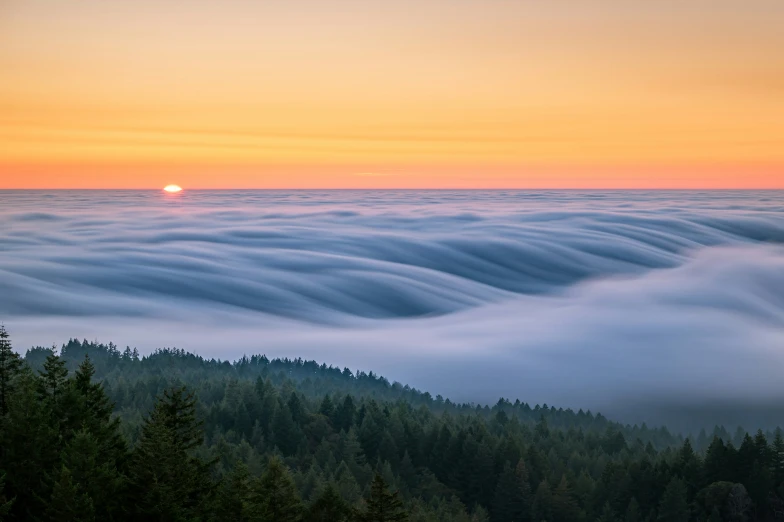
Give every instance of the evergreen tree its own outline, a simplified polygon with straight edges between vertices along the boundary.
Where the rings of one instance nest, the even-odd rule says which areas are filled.
[[[171,521],[204,520],[204,508],[210,500],[213,487],[209,472],[212,462],[204,462],[194,456],[194,450],[203,444],[202,423],[196,419],[194,396],[181,387],[165,391],[143,424],[140,440],[132,455],[130,466],[131,491],[139,520]]]
[[[596,520],[596,522],[619,522],[615,512],[609,502],[606,502],[603,507],[602,511],[600,515]]]
[[[378,520],[371,508],[389,502],[390,490],[400,487],[397,513],[383,513],[384,518],[409,515],[411,522],[488,522],[488,509],[494,521],[561,522],[607,520],[683,520],[716,521],[776,520],[784,516],[784,487],[781,479],[784,436],[737,432],[741,450],[735,450],[725,429],[715,428],[713,442],[702,432],[695,447],[664,429],[622,426],[595,414],[500,401],[494,407],[454,404],[358,371],[357,377],[298,359],[275,362],[257,356],[234,363],[205,360],[180,350],[162,350],[142,360],[111,347],[71,340],[56,357],[51,349],[32,349],[16,372],[6,396],[6,413],[0,417],[0,476],[5,475],[5,488],[0,487],[0,516],[8,520],[184,521],[345,520],[357,518],[351,506],[363,506],[358,519]],[[199,387],[204,426],[195,420],[196,405],[191,397],[168,390],[156,405],[153,397],[173,379]],[[383,485],[379,494],[365,450],[376,453],[372,460]],[[220,481],[215,489],[207,456],[215,456]],[[287,454],[286,462],[262,464],[278,452],[278,442]],[[535,498],[530,493],[531,482],[539,484]],[[128,457],[126,438],[136,446]],[[77,366],[70,379],[64,369]],[[37,378],[29,365],[42,370]],[[553,488],[547,481],[561,477]]]
[[[10,511],[9,518],[13,520],[29,520],[43,514],[43,508],[49,499],[51,482],[42,483],[42,473],[50,473],[57,464],[60,456],[57,444],[57,432],[52,426],[52,417],[46,405],[38,396],[38,380],[28,368],[20,372],[9,400],[7,416],[1,435],[0,445],[4,448],[3,460],[0,464],[6,474],[6,495],[15,499]]]
[[[729,463],[727,457],[728,453],[725,445],[722,439],[714,437],[706,452],[704,462],[704,478],[708,484],[716,482],[730,480],[732,477],[732,471],[729,467]]]
[[[553,520],[553,502],[551,489],[547,481],[543,480],[537,488],[532,505],[532,518],[534,522],[543,521],[548,521]]]
[[[96,520],[92,499],[86,494],[80,491],[67,467],[63,466],[57,476],[46,510],[45,519],[54,522],[92,522]]]
[[[561,480],[553,492],[552,501],[553,521],[569,522],[579,519],[579,508],[573,495],[570,485],[566,476],[563,474]]]
[[[55,401],[63,394],[67,387],[67,380],[68,372],[65,361],[58,356],[54,347],[47,356],[43,365],[43,370],[39,372],[40,376],[39,387],[39,392],[43,400]]]
[[[18,354],[13,351],[9,336],[4,326],[0,324],[0,418],[5,416],[8,408],[7,404],[11,394],[15,377],[18,375],[23,363]]]
[[[248,468],[244,463],[240,462],[234,465],[231,472],[225,476],[216,492],[214,519],[217,522],[227,521],[246,522],[250,519],[249,514],[249,510],[251,498],[251,480]]]
[[[6,496],[4,491],[5,487],[5,474],[0,474],[0,522],[8,515],[15,499],[8,499]]]
[[[497,484],[491,514],[491,520],[495,522],[520,521],[525,521],[529,520],[531,506],[530,501],[530,487],[527,482],[524,463],[522,459],[515,470],[506,462]]]
[[[127,477],[117,469],[116,453],[106,452],[100,440],[84,429],[74,434],[62,452],[62,470],[67,470],[72,481],[77,497],[88,499],[93,514],[97,520],[110,522],[124,519],[127,500],[126,495]]]
[[[345,462],[341,462],[336,470],[334,475],[337,481],[336,486],[340,495],[343,499],[351,504],[353,504],[358,501],[361,497],[362,492],[357,480],[346,464]]]
[[[643,519],[639,503],[635,497],[632,497],[627,507],[624,519],[624,522],[641,522]]]
[[[771,467],[773,472],[774,482],[777,485],[781,485],[784,480],[784,433],[780,427],[775,430],[774,438],[771,449],[771,457],[772,463]]]
[[[38,391],[40,399],[51,417],[51,425],[56,431],[56,438],[54,442],[58,452],[64,447],[74,432],[78,430],[83,419],[81,413],[81,398],[69,379],[65,360],[58,356],[53,347],[46,357],[38,381]]]
[[[319,413],[329,418],[332,418],[335,412],[335,409],[333,403],[329,394],[325,394],[323,399],[319,408]]]
[[[363,482],[370,477],[370,469],[367,465],[366,458],[356,433],[353,429],[350,428],[343,441],[342,454],[343,461],[356,479]]]
[[[101,382],[93,382],[95,368],[87,355],[74,373],[73,386],[82,399],[81,404],[82,410],[77,421],[95,438],[98,447],[99,459],[105,462],[110,461],[114,463],[118,470],[124,472],[127,463],[128,451],[127,445],[120,431],[120,419],[113,416],[114,405],[108,397]],[[102,516],[99,510],[98,515]]]
[[[250,501],[250,520],[257,522],[297,522],[301,520],[303,507],[299,494],[288,470],[279,458],[272,458],[269,463],[263,475],[253,486]]]
[[[275,436],[275,445],[280,449],[284,456],[289,456],[295,454],[301,438],[301,431],[294,420],[291,412],[287,404],[280,400],[277,410],[276,409],[272,425],[272,429]]]
[[[335,415],[335,429],[340,430],[347,431],[354,425],[356,413],[356,409],[353,398],[347,394],[343,401],[337,409]]]
[[[681,479],[676,477],[671,480],[667,486],[662,496],[659,506],[659,511],[657,520],[660,522],[688,522],[690,518],[686,484]]]
[[[309,506],[305,519],[309,522],[348,522],[352,519],[354,514],[352,509],[340,496],[334,484],[329,483],[318,496]]]
[[[398,493],[389,491],[385,482],[381,475],[376,473],[371,484],[368,498],[366,500],[366,507],[365,511],[359,514],[357,519],[362,522],[395,522],[408,520],[408,515],[403,508],[402,502],[398,497]]]

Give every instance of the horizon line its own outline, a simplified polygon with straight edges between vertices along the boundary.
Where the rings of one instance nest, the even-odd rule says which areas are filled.
[[[254,187],[248,187],[190,188],[182,187],[182,192],[235,191],[285,191],[289,192],[298,191],[414,191],[508,191],[512,190],[521,191],[784,191],[784,186],[779,187],[294,187],[290,188]],[[148,191],[163,192],[163,188],[137,187],[0,187],[0,191],[4,192],[41,191]],[[169,194],[175,197],[179,193]]]

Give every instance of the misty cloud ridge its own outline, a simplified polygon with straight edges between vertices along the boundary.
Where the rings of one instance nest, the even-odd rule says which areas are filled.
[[[93,192],[64,193],[0,193],[0,316],[23,343],[44,344],[72,336],[101,338],[144,348],[172,345],[223,358],[264,351],[271,355],[307,356],[341,365],[361,365],[414,385],[465,400],[492,400],[501,395],[557,404],[606,407],[684,396],[694,400],[780,400],[784,395],[784,192],[433,192],[423,191],[189,192],[171,198],[152,192]]]

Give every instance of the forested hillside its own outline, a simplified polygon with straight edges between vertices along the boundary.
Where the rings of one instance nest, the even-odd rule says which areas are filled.
[[[454,403],[365,372],[334,368],[303,360],[271,360],[259,355],[233,362],[207,360],[180,350],[162,349],[147,357],[109,345],[72,341],[57,349],[32,348],[22,359],[13,352],[5,330],[0,330],[0,518],[6,520],[121,520],[388,521],[666,521],[771,520],[784,518],[784,438],[781,431],[753,435],[721,428],[686,440],[663,429],[619,425],[597,414],[501,400],[492,407]]]

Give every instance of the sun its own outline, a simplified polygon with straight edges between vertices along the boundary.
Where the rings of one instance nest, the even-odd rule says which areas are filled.
[[[179,185],[170,184],[163,188],[164,191],[168,193],[176,193],[182,191],[182,189]]]

